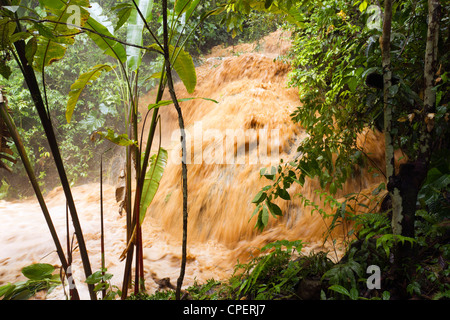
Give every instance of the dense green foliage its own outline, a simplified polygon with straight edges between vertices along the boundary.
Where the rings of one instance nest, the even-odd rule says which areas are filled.
[[[393,236],[390,232],[390,220],[384,215],[370,213],[357,217],[358,230],[355,234],[356,240],[351,243],[344,257],[337,262],[331,261],[327,252],[319,252],[306,255],[302,253],[302,241],[291,242],[284,240],[269,244],[260,250],[262,254],[245,263],[237,263],[234,274],[228,279],[221,281],[211,279],[205,283],[197,283],[186,289],[185,298],[195,300],[236,300],[240,299],[253,300],[376,300],[403,299],[428,299],[437,300],[450,298],[450,284],[447,279],[450,274],[450,245],[443,232],[447,227],[437,225],[430,219],[422,221],[419,231],[421,236],[416,239],[406,239]],[[405,282],[399,282],[391,260],[391,252],[395,247],[396,240],[413,242],[418,254],[410,259],[404,269],[408,276]],[[158,290],[154,294],[135,296],[134,299],[153,300],[162,300],[173,299],[173,290]],[[369,289],[367,284],[371,275],[370,266],[380,267],[381,288]],[[438,237],[430,230],[438,227],[441,232]]]
[[[290,199],[285,193],[292,183],[303,184],[306,177],[318,179],[322,188],[333,194],[356,172],[357,167],[371,167],[368,157],[357,143],[357,136],[367,127],[383,131],[383,92],[366,85],[366,76],[374,72],[381,73],[381,53],[379,43],[381,35],[380,9],[376,6],[369,6],[370,2],[325,1],[318,5],[314,2],[300,1],[292,5],[298,10],[297,23],[293,28],[294,36],[291,55],[293,70],[290,76],[290,85],[298,88],[302,104],[292,115],[292,121],[302,124],[309,136],[301,142],[297,150],[303,155],[274,169],[279,174],[273,178],[274,183],[262,191],[275,198]],[[404,159],[415,160],[418,154],[420,133],[424,126],[433,129],[434,141],[431,168],[439,164],[441,173],[447,174],[450,167],[448,161],[449,112],[448,108],[449,96],[448,68],[449,28],[448,19],[442,19],[439,43],[438,64],[440,68],[435,87],[437,99],[435,113],[423,114],[423,64],[425,48],[427,11],[426,1],[408,1],[402,4],[396,3],[393,20],[392,59],[393,71],[397,82],[391,89],[395,97],[393,140],[395,149],[401,149]],[[258,205],[255,215],[259,211],[258,228],[263,228],[267,223],[268,211],[257,201],[253,201]],[[373,167],[372,172],[376,175],[383,175],[384,168]],[[247,2],[257,7],[260,1],[237,1],[236,6]],[[276,7],[283,8],[288,2],[278,1]],[[442,16],[449,12],[449,6],[443,5]]]
[[[86,181],[90,173],[97,175],[99,155],[105,147],[101,147],[99,143],[91,142],[90,135],[97,130],[107,127],[118,129],[122,127],[120,120],[120,98],[116,76],[102,75],[99,81],[82,93],[78,107],[78,112],[71,123],[67,123],[65,115],[67,98],[71,85],[78,75],[97,63],[104,61],[101,51],[91,44],[86,37],[80,36],[76,41],[76,45],[69,47],[66,53],[64,64],[58,64],[46,68],[47,99],[52,106],[52,119],[57,132],[62,153],[71,156],[67,159],[67,168],[70,179],[73,183]],[[8,80],[1,78],[0,83],[8,94],[9,106],[12,113],[17,116],[17,126],[21,135],[37,174],[45,189],[50,190],[55,187],[55,169],[49,160],[51,156],[37,113],[30,107],[30,96],[19,70],[15,68]],[[25,174],[20,166],[13,166],[13,175],[9,175],[11,189],[10,196],[20,195],[28,189],[26,185],[20,184]]]
[[[332,197],[362,166],[377,175],[384,175],[390,184],[399,183],[400,190],[406,194],[411,186],[388,180],[384,168],[372,168],[368,156],[357,143],[357,135],[366,128],[384,131],[383,112],[383,90],[375,89],[368,77],[376,72],[382,75],[380,40],[382,35],[381,8],[369,1],[323,1],[319,3],[307,1],[229,1],[229,9],[244,12],[244,7],[285,13],[298,22],[293,24],[294,40],[291,55],[293,69],[289,84],[298,88],[302,104],[292,115],[292,120],[301,124],[309,135],[297,147],[302,156],[273,168],[269,174],[262,172],[262,176],[273,181],[254,196],[256,227],[263,230],[271,214],[275,217],[282,215],[278,207],[270,202],[277,198],[292,199],[287,191],[294,182],[303,185],[307,178],[317,178],[325,191],[317,190],[335,211],[330,229],[336,226],[335,222],[344,217],[358,220],[363,234],[362,247],[352,248],[342,262],[328,272],[333,289],[343,297],[357,298],[365,287],[357,284],[366,267],[367,255],[379,249],[385,257],[376,261],[393,280],[408,282],[408,286],[385,284],[396,298],[406,298],[405,292],[411,296],[415,276],[422,277],[429,268],[423,261],[433,263],[442,262],[432,282],[418,281],[438,298],[448,295],[448,284],[445,279],[448,269],[448,225],[450,203],[448,196],[450,189],[448,178],[449,168],[449,84],[448,80],[449,58],[449,36],[448,3],[442,3],[436,57],[436,71],[432,89],[436,94],[436,104],[429,109],[424,108],[424,65],[427,34],[428,1],[396,2],[393,7],[391,49],[391,63],[394,76],[390,92],[392,96],[393,124],[390,133],[395,149],[401,150],[403,157],[409,164],[403,168],[424,168],[424,163],[428,174],[424,181],[419,181],[417,204],[413,203],[415,219],[415,238],[392,234],[390,217],[384,217],[389,211],[364,218],[352,216],[346,209],[346,201],[339,203]],[[406,259],[401,266],[394,266],[387,259],[407,242],[413,247],[417,259]],[[320,207],[300,194],[294,196],[300,196],[304,204],[311,205],[322,215]],[[424,145],[423,133],[432,135],[431,146]],[[432,150],[430,159],[423,162],[423,148]],[[383,182],[372,192],[377,193],[387,185]],[[351,236],[362,237],[355,229],[349,229]],[[338,276],[347,274],[343,278],[352,280],[341,283]],[[402,177],[397,173],[393,181],[401,181]],[[229,18],[228,23],[235,23],[237,19]],[[297,9],[296,16],[291,15],[293,8]],[[403,176],[416,175],[413,171]],[[424,295],[424,290],[414,293]],[[407,201],[415,201],[414,196]]]

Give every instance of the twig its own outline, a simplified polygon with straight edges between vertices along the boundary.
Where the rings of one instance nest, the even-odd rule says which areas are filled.
[[[77,28],[86,32],[88,32],[96,34],[104,38],[115,41],[124,45],[134,47],[148,51],[154,52],[160,54],[162,53],[159,50],[149,47],[134,44],[126,42],[114,37],[106,35],[103,34],[94,30],[88,28],[75,25],[64,22],[58,21],[54,21],[46,19],[42,19],[38,20],[30,18],[21,18],[17,20],[26,21],[30,21],[36,23],[42,23],[46,22],[58,24],[65,25]],[[57,36],[73,36],[71,35],[54,35]]]

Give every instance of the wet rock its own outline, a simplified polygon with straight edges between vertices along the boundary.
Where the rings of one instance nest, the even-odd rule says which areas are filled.
[[[300,299],[305,300],[320,300],[320,294],[322,286],[320,279],[311,279],[305,278],[300,281],[297,288],[297,295]]]

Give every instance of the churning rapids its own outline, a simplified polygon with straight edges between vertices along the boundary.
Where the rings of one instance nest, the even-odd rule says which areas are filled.
[[[188,227],[188,257],[184,287],[213,278],[220,280],[230,276],[238,258],[241,263],[256,253],[257,249],[272,241],[283,239],[294,240],[300,239],[308,243],[303,252],[324,249],[323,236],[326,226],[323,219],[317,214],[311,215],[308,209],[301,206],[299,198],[293,195],[300,192],[312,200],[318,199],[314,192],[319,186],[311,180],[302,188],[293,185],[290,190],[293,200],[277,202],[285,215],[278,219],[270,218],[267,229],[261,234],[254,229],[255,219],[248,221],[255,207],[250,201],[269,181],[260,177],[260,168],[271,165],[249,161],[259,149],[248,147],[257,144],[257,135],[247,135],[231,145],[232,150],[247,150],[241,160],[234,164],[206,162],[213,149],[216,155],[227,150],[217,135],[205,135],[204,132],[224,133],[228,130],[244,130],[239,132],[262,132],[258,129],[279,130],[268,140],[278,146],[279,157],[288,160],[297,156],[297,142],[306,135],[300,125],[292,123],[289,115],[300,104],[297,90],[286,86],[289,65],[275,58],[286,53],[290,43],[286,35],[279,31],[269,35],[257,44],[247,44],[228,48],[216,47],[197,69],[197,87],[192,96],[215,99],[218,103],[198,99],[185,102],[181,105],[187,129],[194,144],[201,141],[200,152],[203,158],[198,161],[198,154],[194,154],[188,168]],[[168,278],[175,284],[179,273],[181,254],[182,217],[181,166],[169,159],[157,195],[148,211],[143,227],[144,259],[147,291],[153,292],[159,288],[159,279]],[[9,202],[0,200],[0,285],[23,280],[21,268],[37,262],[60,265],[53,242],[38,203],[33,199]],[[119,258],[126,245],[125,215],[119,216],[114,185],[106,185],[104,191],[106,265],[109,273],[113,274],[112,283],[121,287],[124,264]],[[74,187],[73,192],[93,270],[100,270],[100,241],[99,184],[89,184]],[[179,145],[179,135],[171,135],[179,127],[173,106],[161,108],[162,131],[162,146],[174,156]],[[61,241],[66,238],[65,199],[61,188],[56,188],[45,197]],[[379,167],[383,168],[384,146],[378,134],[368,131],[358,140]],[[360,172],[346,186],[341,195],[353,192],[368,193],[372,185],[378,182],[371,174]],[[74,277],[82,299],[88,299],[87,288],[83,287],[84,275],[77,250],[74,255]],[[151,92],[140,101],[142,115],[148,104],[155,100]],[[45,299],[65,299],[61,286],[55,290]],[[176,89],[180,97],[188,97],[182,85],[178,84]]]

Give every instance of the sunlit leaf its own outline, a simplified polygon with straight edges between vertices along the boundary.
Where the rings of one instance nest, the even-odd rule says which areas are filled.
[[[179,47],[175,48],[170,44],[169,49],[170,60],[173,67],[182,81],[188,93],[193,93],[195,89],[197,81],[196,72],[194,64],[192,58],[189,53],[185,52],[182,48]],[[161,48],[155,44],[150,46],[150,47],[159,51],[162,52]]]
[[[188,19],[197,6],[199,4],[200,0],[177,0],[175,4],[174,10],[176,15],[179,15],[185,12],[186,12],[186,16]]]
[[[186,10],[189,6],[189,2],[192,0],[177,0],[175,4],[174,9],[175,14],[179,15],[180,14]]]
[[[264,227],[267,226],[269,218],[269,213],[267,207],[263,205],[262,211],[261,214],[261,220],[262,224]]]
[[[143,36],[144,22],[138,12],[134,7],[130,14],[128,22],[127,33],[127,42],[133,44],[142,46],[143,42]],[[126,50],[127,56],[128,67],[134,71],[138,69],[141,63],[141,49],[131,46],[127,46]],[[136,0],[136,4],[137,4],[140,11],[147,21],[151,20],[152,16],[153,0]]]
[[[262,202],[266,197],[267,195],[265,192],[261,191],[259,191],[252,201],[252,203],[257,203],[257,204]]]
[[[38,264],[33,264],[29,266],[24,267],[22,270],[23,275],[29,279],[34,280],[42,280],[48,278],[50,278],[54,270],[54,268],[52,265],[43,263],[36,263]]]
[[[93,3],[91,8],[89,8],[90,16],[86,23],[86,27],[98,33],[87,32],[88,36],[92,39],[103,52],[116,59],[123,63],[126,61],[126,52],[124,46],[120,43],[111,39],[104,37],[105,36],[113,37],[113,29],[112,24],[105,15],[102,14],[102,9],[97,3]]]
[[[104,138],[118,145],[123,146],[137,145],[137,142],[133,140],[129,139],[128,135],[126,134],[117,134],[111,129],[107,129],[107,133],[105,134],[104,132],[98,131],[95,132],[94,135],[96,134],[103,138]]]
[[[48,12],[46,19],[54,22],[36,23],[35,28],[39,30],[40,35],[38,38],[37,50],[34,56],[34,62],[33,67],[40,72],[45,67],[63,58],[65,54],[68,45],[72,45],[75,40],[76,28],[66,23],[73,24],[74,16],[73,7],[77,8],[76,19],[79,26],[83,26],[88,18],[89,14],[84,7],[89,6],[89,1],[85,0],[71,0],[67,1],[59,0],[40,0]]]
[[[365,1],[363,1],[359,6],[359,10],[362,12],[364,12],[366,9],[368,5],[369,4]]]
[[[167,164],[168,154],[166,150],[161,147],[156,155],[155,153],[150,159],[151,163],[145,175],[140,206],[140,223],[142,223],[145,217],[146,212],[154,197],[159,187],[160,181],[163,175],[164,170]]]
[[[14,32],[16,27],[15,23],[11,20],[7,18],[4,18],[0,20],[0,49],[4,49],[8,47],[9,46],[11,42],[11,38]]]
[[[133,9],[133,7],[129,4],[122,4],[126,6],[121,8],[120,9],[117,13],[118,21],[115,28],[114,27],[114,31],[116,31],[122,27],[128,20]]]
[[[89,71],[82,74],[79,77],[71,86],[71,90],[69,93],[69,98],[67,103],[66,112],[66,119],[69,124],[77,102],[82,91],[86,86],[91,84],[99,77],[102,72],[107,72],[113,69],[111,66],[104,64],[100,65],[97,65],[91,68]]]

